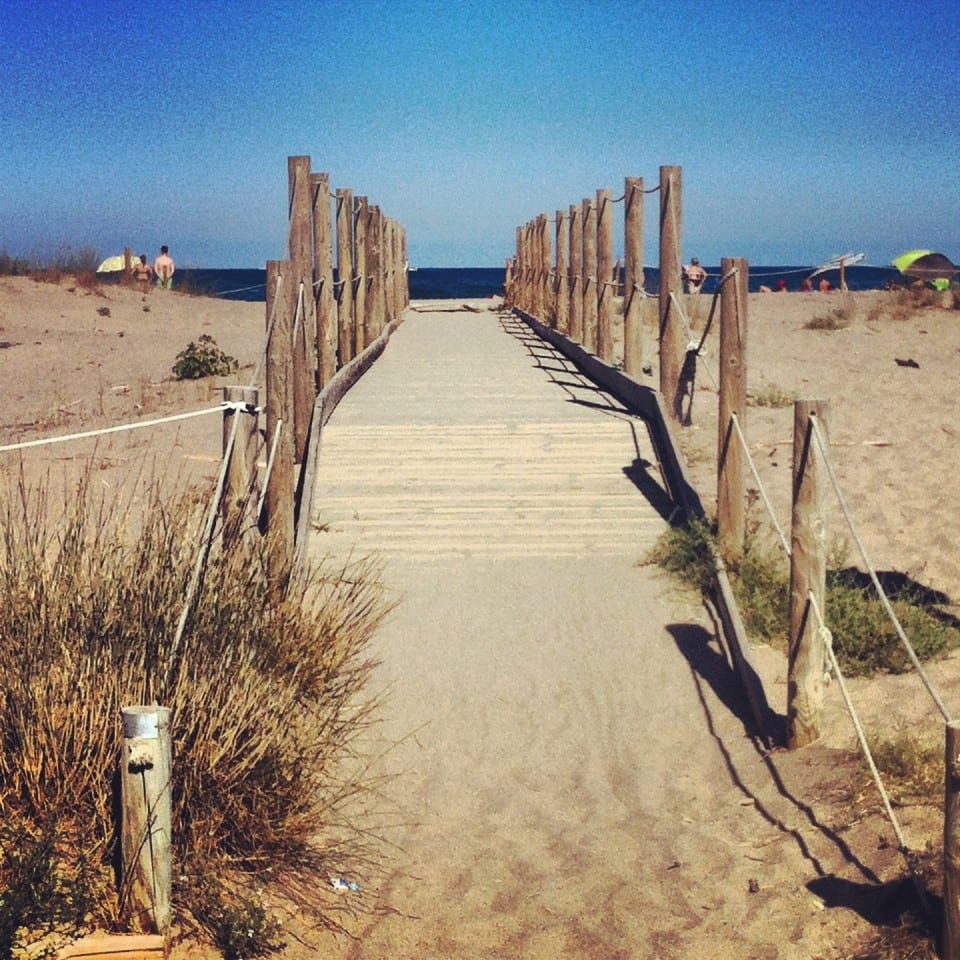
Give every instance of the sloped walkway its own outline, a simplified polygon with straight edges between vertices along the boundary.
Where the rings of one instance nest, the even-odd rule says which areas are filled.
[[[342,942],[337,955],[352,958],[809,957],[829,938],[817,899],[803,886],[839,848],[783,785],[775,786],[769,765],[744,733],[745,706],[703,605],[641,560],[666,526],[670,510],[644,425],[583,379],[569,363],[510,316],[434,303],[410,310],[382,356],[346,397],[324,430],[311,516],[323,530],[310,540],[315,556],[382,555],[386,584],[400,604],[373,644],[385,707],[371,750],[385,752],[377,770],[393,776],[386,793],[403,825],[390,833],[397,846],[378,904],[385,914],[357,922],[355,942]],[[777,897],[792,897],[790,916],[777,915]]]

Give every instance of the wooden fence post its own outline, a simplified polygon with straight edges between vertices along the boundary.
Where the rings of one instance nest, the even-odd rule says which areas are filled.
[[[825,616],[826,544],[826,471],[820,447],[812,434],[814,417],[821,435],[827,443],[829,405],[823,400],[796,400],[794,408],[793,475],[789,625],[787,742],[790,748],[802,747],[817,739],[821,732],[825,654],[818,623],[810,602],[810,594],[815,597],[820,610]]]
[[[367,289],[364,324],[367,334],[368,342],[372,342],[380,335],[384,322],[383,243],[383,217],[379,205],[370,205],[369,213],[365,260],[365,268]]]
[[[597,214],[595,202],[586,197],[582,202],[583,218],[583,267],[582,290],[583,295],[582,342],[584,347],[588,352],[596,354],[597,348],[598,305],[597,288]]]
[[[541,317],[542,322],[551,327],[555,327],[555,306],[553,294],[553,286],[551,278],[551,269],[552,265],[549,220],[547,214],[541,214],[538,221],[539,226],[540,276],[542,310]]]
[[[659,294],[660,389],[670,415],[679,421],[682,416],[680,381],[687,343],[680,319],[671,301],[671,293],[682,301],[682,244],[681,239],[682,217],[681,191],[682,187],[681,168],[676,166],[660,166],[660,271]]]
[[[345,334],[347,341],[347,349],[341,349],[342,363],[345,364],[362,351],[375,335],[368,325],[369,311],[367,300],[369,293],[369,278],[367,260],[367,252],[370,236],[371,210],[366,196],[355,196],[354,201],[354,211],[353,226],[354,233],[353,286],[353,317],[351,330]]]
[[[945,788],[943,866],[943,901],[942,954],[943,960],[960,960],[960,721],[951,720],[945,726]]]
[[[614,253],[614,236],[612,191],[608,189],[598,189],[596,193],[597,221],[597,292],[598,328],[597,353],[600,359],[609,364],[614,362],[613,345],[613,299],[615,294],[613,257]]]
[[[223,388],[223,400],[225,404],[222,427],[222,449],[225,456],[236,415],[242,415],[243,419],[238,426],[232,454],[227,469],[221,507],[224,524],[224,537],[234,538],[247,526],[256,484],[256,468],[259,392],[255,387],[227,386]]]
[[[720,373],[717,493],[717,519],[719,549],[724,560],[730,562],[742,556],[745,540],[746,492],[745,454],[732,420],[734,414],[743,430],[746,425],[747,402],[748,262],[741,258],[723,258],[720,274],[725,277],[733,270],[737,271],[723,285],[721,290],[720,319],[719,368]]]
[[[337,320],[333,279],[332,233],[329,178],[327,173],[311,174],[313,205],[314,255],[314,272],[318,285],[315,299],[317,321],[317,386],[320,390],[336,373],[337,345],[336,340]]]
[[[625,178],[625,239],[624,254],[625,258],[624,293],[624,370],[627,375],[639,381],[642,375],[643,361],[643,339],[642,320],[645,282],[643,272],[643,178]]]
[[[565,335],[569,333],[569,276],[569,225],[567,212],[557,209],[555,217],[556,259],[555,293],[556,313],[556,329]]]
[[[133,257],[131,248],[125,246],[123,253],[124,265],[122,278],[124,283],[129,283],[132,281]]]
[[[401,253],[400,257],[403,271],[402,286],[402,308],[406,309],[410,302],[409,281],[409,267],[406,229],[401,227]]]
[[[274,314],[274,330],[267,347],[266,364],[266,432],[268,457],[274,449],[271,471],[265,490],[266,530],[274,545],[276,562],[282,564],[292,559],[294,544],[294,458],[292,360],[292,322],[298,290],[288,279],[292,274],[292,265],[285,261],[267,261],[267,315]]]
[[[351,189],[336,189],[337,214],[337,253],[338,291],[338,353],[337,370],[345,364],[342,352],[344,339],[352,321],[354,280],[353,273],[353,197]]]
[[[172,763],[169,708],[157,706],[130,706],[121,709],[123,739],[120,766],[121,808],[122,912],[137,932],[166,934],[170,925],[171,909],[171,781]]]
[[[383,233],[382,242],[382,273],[384,288],[384,304],[383,325],[389,324],[398,314],[396,302],[395,267],[395,224],[392,218],[384,216],[382,220]]]
[[[583,264],[583,235],[582,206],[572,203],[569,207],[569,218],[570,230],[569,239],[570,261],[570,288],[569,335],[572,340],[582,343],[583,337],[583,295],[582,286]]]

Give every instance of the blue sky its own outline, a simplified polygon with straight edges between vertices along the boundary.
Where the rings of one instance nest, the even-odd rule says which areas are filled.
[[[194,0],[136,4],[114,0],[5,0],[0,7],[0,251],[30,256],[89,245],[108,256],[128,245],[151,254],[167,242],[180,265],[252,268],[285,255],[287,155],[309,154],[314,171],[327,171],[333,187],[350,187],[406,226],[411,262],[419,266],[497,266],[514,251],[516,226],[611,187],[619,197],[626,175],[656,185],[661,164],[683,167],[683,254],[715,263],[723,256],[745,256],[754,264],[813,263],[847,250],[866,251],[868,262],[880,263],[913,246],[930,246],[960,261],[960,19],[940,0],[864,0],[629,2],[430,0]],[[645,259],[656,263],[656,195],[647,198]]]

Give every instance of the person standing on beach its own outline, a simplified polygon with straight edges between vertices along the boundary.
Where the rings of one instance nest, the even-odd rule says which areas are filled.
[[[153,275],[153,271],[147,260],[147,256],[145,253],[140,255],[138,260],[133,267],[133,277],[137,284],[138,288],[145,292],[149,289],[149,285]]]
[[[167,245],[162,245],[160,255],[154,260],[153,269],[157,279],[157,286],[163,288],[168,289],[172,289],[172,278],[175,271],[175,265],[173,259],[170,257]]]
[[[688,293],[693,294],[699,294],[707,276],[705,270],[700,265],[698,257],[692,258],[690,266],[686,268],[685,273],[688,286]]]

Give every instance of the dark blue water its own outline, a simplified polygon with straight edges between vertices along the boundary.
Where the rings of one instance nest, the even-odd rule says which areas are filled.
[[[447,299],[473,299],[489,297],[503,293],[504,267],[489,268],[420,268],[409,273],[410,295],[413,300]],[[182,289],[232,300],[265,301],[265,269],[199,269],[185,268],[177,270],[175,285]],[[751,266],[749,285],[750,292],[758,292],[762,284],[775,290],[779,279],[786,280],[788,290],[798,290],[802,279],[810,274],[814,266]],[[904,279],[894,268],[858,265],[846,268],[847,287],[853,291],[881,289]],[[650,294],[658,291],[659,270],[648,266],[645,270],[646,288]],[[716,289],[720,274],[720,267],[705,267],[708,276],[703,292],[710,293]],[[839,286],[839,270],[831,270],[814,278],[814,285],[825,275],[834,288]]]

